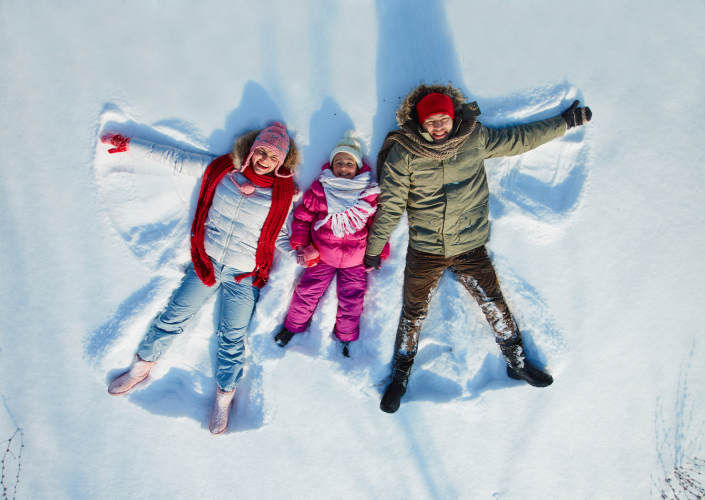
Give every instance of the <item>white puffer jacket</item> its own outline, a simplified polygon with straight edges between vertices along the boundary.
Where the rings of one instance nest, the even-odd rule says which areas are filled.
[[[236,187],[228,173],[217,186],[206,222],[205,241],[205,250],[210,257],[221,264],[245,272],[253,271],[256,263],[255,256],[260,234],[271,205],[272,188],[255,187],[255,193],[246,196]],[[176,172],[200,178],[208,166],[216,157],[187,152],[175,147],[162,145],[135,138],[130,141],[129,150],[139,157],[146,158],[173,168]],[[289,241],[289,230],[291,211],[291,206],[288,217],[277,238],[276,247],[284,253],[293,254]],[[240,173],[233,173],[238,184],[248,182],[246,178]]]

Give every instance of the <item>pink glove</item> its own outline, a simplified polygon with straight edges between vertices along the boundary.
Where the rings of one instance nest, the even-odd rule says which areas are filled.
[[[302,266],[307,267],[311,267],[316,266],[320,259],[320,254],[316,248],[312,245],[309,245],[305,247],[301,246],[297,247],[297,263]]]
[[[126,137],[122,135],[118,134],[109,133],[101,137],[101,141],[104,143],[108,143],[116,147],[108,149],[108,153],[112,154],[120,152],[125,152],[129,150],[129,146],[130,138]]]

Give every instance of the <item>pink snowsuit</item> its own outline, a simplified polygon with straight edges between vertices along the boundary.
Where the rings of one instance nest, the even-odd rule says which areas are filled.
[[[328,216],[328,208],[325,193],[321,182],[316,180],[303,196],[303,202],[294,212],[290,242],[293,248],[313,244],[320,252],[320,260],[317,265],[306,269],[300,282],[296,287],[284,326],[293,333],[299,333],[305,330],[318,302],[330,283],[337,270],[338,277],[337,282],[338,308],[335,329],[335,335],[342,341],[353,341],[359,338],[359,323],[363,308],[364,295],[366,287],[366,272],[363,263],[368,230],[374,220],[374,215],[370,216],[362,229],[353,234],[340,238],[334,235],[330,220],[316,231],[313,225]],[[377,195],[373,194],[363,199],[375,208],[377,205]],[[364,164],[359,173],[370,171],[370,167]],[[329,164],[325,164],[323,170],[330,169]]]

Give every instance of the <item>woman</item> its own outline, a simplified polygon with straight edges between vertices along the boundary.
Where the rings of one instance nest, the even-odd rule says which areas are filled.
[[[176,335],[180,334],[203,304],[218,289],[222,290],[222,303],[218,330],[219,344],[215,375],[217,390],[215,406],[210,424],[210,432],[217,435],[225,431],[235,390],[243,374],[244,337],[261,289],[266,284],[272,264],[275,245],[284,252],[291,253],[286,223],[296,188],[291,177],[298,163],[299,155],[283,124],[276,122],[265,130],[248,132],[236,140],[232,153],[219,157],[189,153],[176,148],[110,134],[101,139],[114,146],[108,153],[129,151],[172,167],[176,172],[203,178],[191,232],[191,249],[192,263],[164,311],[155,320],[140,344],[129,370],[114,380],[108,390],[111,395],[125,394],[146,377],[157,360],[171,345]]]

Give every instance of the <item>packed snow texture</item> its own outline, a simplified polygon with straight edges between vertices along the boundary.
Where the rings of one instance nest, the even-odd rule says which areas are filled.
[[[138,2],[46,5],[6,2],[0,5],[0,232],[4,278],[0,284],[0,440],[6,440],[3,483],[8,498],[542,498],[658,498],[675,469],[702,455],[704,365],[698,309],[703,297],[704,178],[701,172],[705,5],[691,1],[672,5],[598,1],[581,3],[388,0],[349,2],[311,0],[303,2],[246,2],[151,5]],[[446,272],[432,298],[407,393],[397,414],[381,413],[378,402],[387,383],[400,310],[408,227],[404,216],[391,237],[391,257],[369,277],[360,337],[346,359],[332,333],[337,305],[334,282],[324,295],[307,330],[282,349],[273,342],[303,268],[280,253],[249,325],[245,371],[225,435],[213,438],[207,428],[215,397],[214,369],[219,296],[211,298],[142,384],[127,396],[109,397],[106,385],[129,365],[139,341],[178,285],[189,262],[189,230],[201,181],[127,153],[109,155],[99,136],[111,131],[214,156],[227,153],[242,132],[284,120],[304,156],[295,182],[307,190],[346,129],[355,128],[372,165],[386,133],[396,127],[394,111],[399,99],[421,81],[451,82],[479,105],[483,125],[499,128],[557,116],[577,98],[594,112],[593,121],[528,154],[486,161],[491,194],[489,251],[531,360],[554,376],[555,384],[542,390],[511,380],[482,311],[452,273]]]

